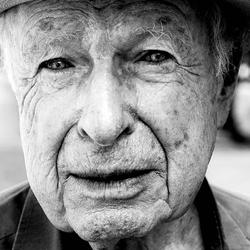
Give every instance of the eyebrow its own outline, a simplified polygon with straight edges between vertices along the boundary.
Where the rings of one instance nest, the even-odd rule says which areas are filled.
[[[125,39],[126,43],[121,44],[128,49],[129,49],[135,45],[133,44],[138,44],[142,43],[148,39],[153,38],[160,41],[168,40],[171,41],[176,37],[177,37],[181,38],[179,40],[185,43],[186,43],[184,37],[182,38],[180,37],[185,35],[186,38],[190,38],[190,34],[188,31],[189,29],[184,27],[188,27],[187,23],[182,25],[177,22],[180,18],[176,13],[173,17],[173,15],[170,15],[171,10],[170,9],[167,11],[165,11],[161,13],[149,23],[134,28],[129,35],[128,39]],[[171,23],[174,24],[175,30],[177,31],[173,32],[174,31],[169,29]],[[181,18],[185,18],[186,21],[186,16],[183,12],[179,12],[181,13]]]

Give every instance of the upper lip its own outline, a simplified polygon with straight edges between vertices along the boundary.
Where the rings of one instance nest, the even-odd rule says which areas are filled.
[[[79,173],[71,173],[72,176],[78,178],[86,179],[90,181],[101,182],[109,182],[120,181],[131,178],[135,178],[149,173],[154,170],[150,169],[137,169],[135,170],[118,170],[111,172],[99,172]]]

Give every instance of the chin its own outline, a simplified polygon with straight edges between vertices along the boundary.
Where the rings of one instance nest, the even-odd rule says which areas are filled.
[[[117,240],[134,237],[142,237],[146,235],[157,225],[171,216],[171,210],[166,202],[162,200],[159,200],[151,205],[145,204],[130,206],[103,207],[99,209],[97,208],[91,210],[82,208],[76,209],[66,209],[68,221],[73,230],[84,240],[91,242],[97,242],[109,240]]]

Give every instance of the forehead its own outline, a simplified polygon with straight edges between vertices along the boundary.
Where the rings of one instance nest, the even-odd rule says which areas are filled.
[[[125,24],[129,21],[124,22],[125,19],[133,18],[133,21],[141,19],[141,21],[146,20],[146,21],[160,15],[167,15],[170,17],[161,20],[163,24],[171,21],[177,16],[187,20],[192,15],[192,11],[189,5],[186,1],[179,0],[143,1],[137,1],[127,0],[123,1],[119,0],[95,1],[86,0],[82,1],[69,0],[63,1],[56,1],[48,0],[46,1],[36,1],[24,5],[22,10],[22,20],[25,20],[25,26],[28,30],[32,26],[36,25],[43,20],[47,18],[47,24],[68,18],[67,21],[76,19],[83,22],[87,26],[91,24],[99,24],[112,26],[116,26],[122,22]],[[92,23],[86,22],[91,19]],[[42,24],[40,28],[44,28]]]
[[[190,3],[184,0],[172,0],[150,1],[140,0],[136,1],[128,0],[99,1],[75,0],[66,0],[61,1],[47,0],[45,1],[34,1],[19,6],[17,10],[13,9],[6,17],[11,25],[7,25],[5,38],[9,36],[7,32],[10,32],[21,60],[29,69],[40,62],[51,58],[65,55],[78,57],[86,52],[88,54],[91,49],[100,48],[104,54],[114,51],[123,53],[136,49],[145,49],[150,48],[152,44],[155,49],[164,48],[171,52],[175,51],[177,58],[183,58],[185,65],[192,64],[197,64],[196,61],[203,58],[203,49],[207,53],[209,49],[207,35],[204,31],[204,24],[199,21],[196,16],[196,12],[192,9]]]
[[[95,36],[98,30],[106,31],[111,39],[115,35],[116,37],[120,36],[122,40],[127,40],[136,35],[147,32],[154,36],[161,36],[163,33],[166,34],[165,29],[174,31],[174,36],[180,35],[186,38],[190,39],[190,29],[186,27],[192,22],[191,29],[198,23],[195,19],[195,14],[188,2],[180,0],[144,1],[121,0],[93,1],[78,1],[74,0],[60,1],[46,0],[48,1],[36,1],[23,5],[20,9],[19,15],[20,19],[17,23],[24,23],[18,27],[22,30],[22,37],[27,50],[29,42],[43,44],[48,43],[58,37],[61,37],[57,40],[80,40],[87,43]]]
[[[48,13],[50,10],[54,10],[62,7],[68,6],[79,8],[87,11],[91,10],[102,11],[113,9],[116,11],[123,11],[127,9],[129,10],[133,9],[139,11],[149,7],[154,9],[158,7],[161,9],[165,5],[166,7],[171,6],[178,6],[184,10],[189,6],[189,1],[185,0],[127,0],[108,0],[104,1],[100,0],[99,1],[95,0],[83,0],[79,1],[75,0],[60,0],[56,1],[52,0],[47,0],[43,1],[36,0],[21,5],[25,6],[32,11],[37,8],[41,9],[39,10],[46,9]]]

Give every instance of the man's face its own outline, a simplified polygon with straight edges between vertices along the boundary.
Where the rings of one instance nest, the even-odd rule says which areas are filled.
[[[182,215],[192,202],[203,180],[215,141],[218,89],[213,66],[214,62],[209,49],[205,26],[199,22],[189,5],[181,1],[171,0],[167,2],[122,1],[108,1],[102,6],[86,1],[44,1],[21,6],[18,12],[12,11],[9,16],[15,17],[15,25],[12,29],[13,38],[9,44],[7,66],[13,77],[13,88],[16,94],[20,110],[21,134],[29,182],[38,200],[48,217],[56,227],[66,231],[74,230],[85,240],[92,241],[109,238],[122,238],[145,235],[157,224],[163,221],[170,221]]]

